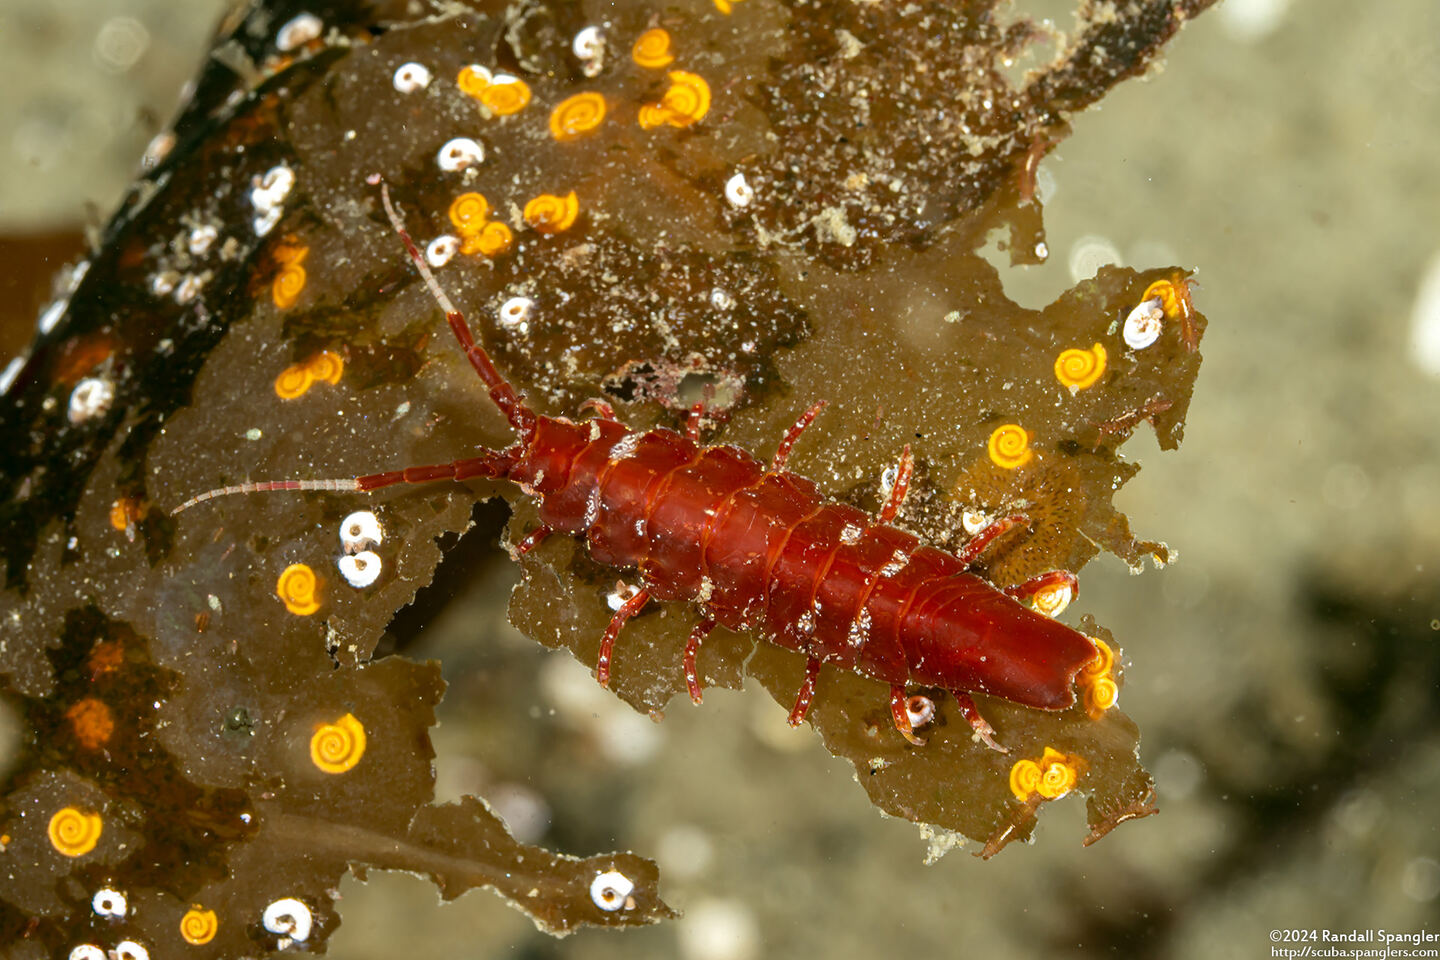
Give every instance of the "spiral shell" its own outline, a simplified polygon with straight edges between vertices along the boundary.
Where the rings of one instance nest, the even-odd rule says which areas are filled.
[[[1100,677],[1086,685],[1084,695],[1084,702],[1087,713],[1091,716],[1096,718],[1117,704],[1118,700],[1118,686],[1115,681],[1107,677]]]
[[[1069,793],[1074,787],[1078,778],[1078,772],[1070,759],[1052,748],[1047,747],[1042,762],[1042,773],[1035,791],[1044,799],[1056,799]]]
[[[1009,785],[1012,792],[1019,800],[1024,801],[1036,793],[1041,779],[1041,767],[1032,759],[1021,759],[1012,766],[1009,777]]]
[[[319,610],[320,604],[316,596],[319,585],[315,572],[306,564],[298,563],[287,567],[277,579],[276,593],[291,613],[302,616],[308,616]]]
[[[1188,283],[1183,281],[1178,285],[1169,280],[1163,279],[1154,282],[1147,287],[1141,299],[1145,301],[1152,299],[1158,299],[1165,316],[1172,319],[1188,317],[1192,310],[1188,289]]]
[[[601,94],[594,92],[583,92],[570,97],[557,104],[550,116],[549,127],[552,137],[559,142],[570,142],[598,128],[603,121],[606,113],[606,102]]]
[[[367,549],[356,553],[345,555],[338,559],[337,566],[345,580],[353,587],[360,589],[370,586],[378,579],[384,565],[378,554]]]
[[[498,116],[507,116],[517,113],[525,108],[531,100],[531,92],[529,87],[523,80],[506,74],[502,74],[495,77],[492,83],[479,92],[477,99],[493,113]]]
[[[1075,786],[1085,763],[1079,756],[1066,754],[1047,745],[1040,760],[1023,759],[1016,762],[1011,768],[1009,784],[1013,794],[1021,801],[1027,801],[1036,796],[1047,800],[1056,799],[1069,793]]]
[[[635,886],[634,882],[618,871],[610,870],[599,874],[593,879],[590,888],[590,895],[593,903],[603,911],[614,912],[633,905],[630,898]]]
[[[92,909],[97,916],[112,919],[121,919],[125,917],[129,910],[128,900],[122,892],[109,886],[96,891],[91,900]]]
[[[450,221],[462,235],[478,232],[483,227],[490,208],[487,200],[483,195],[475,192],[467,192],[456,197],[449,207],[448,214]]]
[[[665,29],[654,28],[643,32],[632,47],[632,58],[636,64],[644,68],[655,69],[663,68],[674,61],[674,56],[670,53],[671,37]]]
[[[484,150],[480,143],[470,138],[460,137],[446,142],[437,154],[437,165],[445,172],[457,172],[484,161]]]
[[[278,375],[274,383],[275,394],[283,399],[294,399],[304,394],[310,387],[314,379],[307,364],[301,363],[288,366]]]
[[[476,64],[471,64],[461,69],[457,76],[457,84],[461,91],[472,97],[479,98],[480,94],[494,82],[491,72],[484,67]]]
[[[215,911],[205,909],[198,904],[192,906],[180,920],[179,928],[182,938],[191,945],[202,945],[212,941],[218,930],[218,919]]]
[[[342,356],[332,351],[326,350],[315,355],[306,361],[306,368],[315,381],[323,380],[333,384],[338,383],[343,375],[344,367],[344,360]]]
[[[475,237],[475,251],[492,258],[509,250],[513,243],[513,234],[510,228],[505,224],[497,221],[493,221],[486,224],[484,228]]]
[[[286,941],[302,942],[308,939],[313,925],[313,916],[311,910],[303,901],[288,897],[276,900],[267,905],[261,916],[262,925],[268,932],[279,935]],[[289,945],[282,941],[281,949]]]
[[[277,275],[272,286],[272,296],[275,306],[280,309],[286,309],[293,306],[306,284],[306,270],[298,263],[289,263]]]
[[[430,266],[437,269],[449,262],[460,249],[461,245],[460,239],[454,235],[444,234],[430,241],[425,250],[425,257]]]
[[[909,696],[905,703],[905,711],[913,729],[919,729],[929,725],[934,720],[936,713],[936,707],[934,702],[930,697],[920,694]]]
[[[393,75],[392,82],[395,89],[402,93],[412,93],[423,89],[428,86],[432,78],[429,69],[422,64],[414,62],[408,62],[399,66]]]
[[[310,741],[310,756],[313,764],[322,771],[329,774],[339,774],[349,771],[358,764],[366,749],[366,734],[363,726],[353,714],[348,713],[331,723],[317,725]]]
[[[91,852],[97,845],[103,829],[102,818],[96,813],[86,813],[74,807],[66,806],[52,815],[47,828],[48,837],[53,847],[64,856],[76,858]]]
[[[1088,350],[1074,348],[1065,350],[1057,357],[1054,367],[1055,375],[1062,385],[1068,388],[1073,396],[1080,390],[1094,385],[1106,371],[1107,354],[1102,344],[1096,343]]]
[[[1096,648],[1096,657],[1081,669],[1081,677],[1102,677],[1110,675],[1114,662],[1114,653],[1110,646],[1102,640],[1092,637],[1087,637]]]
[[[527,202],[523,212],[524,219],[536,231],[543,234],[554,234],[567,230],[575,223],[579,210],[577,194],[572,190],[564,197],[547,194],[540,195]]]
[[[1160,297],[1151,297],[1141,301],[1128,315],[1123,325],[1123,337],[1127,345],[1134,349],[1143,349],[1151,345],[1158,339],[1163,326],[1162,321],[1165,315]]]
[[[1029,463],[1035,455],[1028,445],[1032,434],[1017,424],[1006,424],[994,429],[987,442],[987,451],[990,458],[996,465],[1006,469],[1016,469]]]

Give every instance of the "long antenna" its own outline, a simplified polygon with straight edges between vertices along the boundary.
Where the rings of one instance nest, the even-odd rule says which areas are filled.
[[[514,429],[527,439],[534,433],[535,415],[515,389],[496,368],[488,354],[477,342],[463,315],[454,305],[440,286],[425,260],[409,235],[400,216],[391,200],[386,182],[376,173],[369,178],[369,182],[380,184],[382,202],[393,227],[401,238],[412,260],[435,299],[445,313],[451,329],[472,365],[489,390],[489,394]]]

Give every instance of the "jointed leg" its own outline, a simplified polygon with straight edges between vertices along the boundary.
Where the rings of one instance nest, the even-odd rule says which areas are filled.
[[[1023,602],[1031,602],[1038,611],[1052,617],[1059,615],[1078,594],[1078,580],[1074,574],[1063,570],[1057,570],[1038,575],[1019,585],[1008,587],[1004,591],[1007,595]]]
[[[602,638],[597,665],[597,679],[602,687],[608,687],[610,672],[610,661],[614,643],[619,631],[626,621],[639,611],[650,599],[649,593],[642,589],[627,600],[615,613]]]
[[[982,716],[972,698],[966,693],[959,691],[951,691],[963,715],[969,723],[975,734],[990,748],[1002,753],[1009,753],[1008,749],[1000,745],[994,738],[994,729]]]
[[[592,398],[584,401],[579,408],[579,412],[583,413],[588,409],[592,409],[596,412],[599,419],[618,422],[618,418],[612,405],[607,401],[597,398]]]
[[[695,627],[686,644],[683,662],[685,676],[690,697],[694,704],[699,705],[702,701],[702,693],[696,666],[696,657],[700,643],[716,625],[716,621],[707,615]]]
[[[904,684],[891,684],[891,713],[896,728],[907,741],[916,746],[923,746],[926,742],[914,734],[913,726],[907,708],[907,701]]]
[[[518,559],[526,555],[546,539],[554,532],[552,528],[542,523],[524,537],[521,541],[512,548],[511,553],[512,559]]]
[[[914,464],[910,447],[907,443],[903,449],[889,497],[878,515],[878,522],[882,524],[889,523],[897,515],[906,495]]]
[[[811,656],[807,660],[805,677],[799,690],[794,704],[788,718],[789,724],[793,727],[799,726],[804,720],[814,696],[816,683],[821,665],[819,657]]]
[[[815,403],[787,430],[772,460],[771,472],[778,472],[784,469],[786,462],[791,451],[803,432],[815,419],[827,403],[822,400]]]
[[[974,536],[957,554],[957,558],[968,567],[998,538],[1012,529],[1029,523],[1028,517],[1018,514],[994,521]]]

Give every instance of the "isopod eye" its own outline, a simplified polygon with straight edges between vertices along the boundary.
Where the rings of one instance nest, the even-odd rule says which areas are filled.
[[[383,530],[375,514],[369,510],[354,512],[344,518],[340,525],[340,540],[346,553],[355,553],[381,543],[383,539]]]
[[[630,896],[634,889],[634,882],[618,871],[612,870],[598,874],[591,883],[590,894],[595,905],[606,912],[614,912],[627,907]]]
[[[312,926],[312,914],[309,908],[300,900],[293,898],[283,898],[274,901],[267,905],[262,914],[262,924],[267,931],[297,942],[305,941],[309,937]]]

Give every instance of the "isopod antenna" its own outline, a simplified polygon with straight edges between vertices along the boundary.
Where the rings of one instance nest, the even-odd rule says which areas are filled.
[[[457,309],[439,284],[424,258],[409,235],[399,214],[389,195],[388,184],[376,175],[370,180],[379,182],[383,206],[393,227],[402,240],[412,260],[435,299],[445,313],[449,326],[473,367],[488,388],[492,399],[514,429],[526,440],[533,435],[535,423],[535,415],[515,389],[498,370],[486,351],[476,340],[463,314]]]

